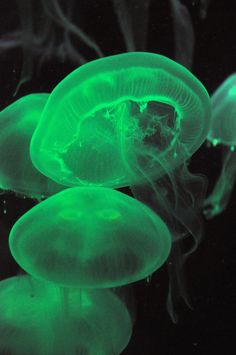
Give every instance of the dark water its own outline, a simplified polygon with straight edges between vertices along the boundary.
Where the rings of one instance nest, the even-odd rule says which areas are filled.
[[[178,59],[184,64],[189,66],[194,75],[200,79],[210,94],[224,81],[226,77],[236,71],[236,1],[214,0],[181,1],[189,17],[182,19],[187,32],[173,26],[175,14],[171,8],[171,1],[161,0],[151,0],[149,6],[149,17],[141,16],[135,9],[142,1],[120,1],[127,5],[123,21],[127,21],[125,32],[119,24],[118,8],[113,6],[112,0],[58,1],[67,17],[93,39],[93,48],[76,33],[70,34],[70,44],[66,43],[65,29],[54,19],[45,20],[47,12],[44,1],[15,1],[0,1],[0,109],[4,108],[18,98],[33,92],[50,92],[63,77],[78,66],[80,61],[89,61],[97,58],[102,50],[104,56],[125,52],[128,44],[136,49],[159,53],[173,59]],[[234,189],[227,209],[221,215],[210,221],[204,221],[204,238],[198,249],[188,260],[185,267],[187,291],[192,301],[193,309],[189,309],[182,301],[177,305],[178,323],[174,325],[166,311],[166,301],[168,290],[168,273],[165,265],[153,275],[150,281],[140,281],[133,286],[136,320],[131,341],[122,354],[172,355],[176,354],[205,355],[221,352],[231,355],[234,342],[236,311],[236,288],[235,283],[236,261],[236,192]],[[19,269],[11,257],[8,247],[8,234],[15,221],[24,213],[35,204],[34,200],[24,199],[3,191],[0,197],[0,275],[2,279],[19,274]],[[208,193],[212,190],[221,168],[221,147],[211,148],[204,144],[192,157],[190,167],[192,172],[204,174],[208,179]],[[127,39],[129,26],[134,39],[132,46]],[[178,52],[174,51],[178,38],[183,42]],[[145,30],[145,19],[147,23],[146,30],[146,45],[144,34],[139,27]],[[194,36],[191,36],[191,24],[194,31]],[[173,2],[180,7],[180,1]],[[125,188],[122,192],[131,193]],[[23,84],[17,88],[21,79]],[[29,47],[27,41],[32,41]]]

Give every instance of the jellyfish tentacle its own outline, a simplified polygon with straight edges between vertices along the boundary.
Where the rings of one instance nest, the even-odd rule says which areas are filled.
[[[182,246],[180,241],[177,242],[173,243],[171,253],[168,259],[167,264],[169,277],[169,281],[168,294],[166,304],[167,310],[173,323],[177,325],[179,316],[178,317],[177,306],[182,299],[189,309],[193,310],[192,300],[191,299],[187,289],[187,284],[184,266],[185,262],[183,258],[183,252],[181,249]]]
[[[148,183],[142,183],[145,185],[132,186],[131,189],[134,196],[151,207],[165,221],[171,232],[173,239],[172,249],[167,263],[169,275],[169,287],[167,301],[167,310],[174,324],[178,321],[178,315],[176,309],[181,298],[189,308],[192,309],[191,299],[188,294],[187,289],[184,266],[188,258],[197,248],[203,236],[203,229],[202,220],[200,216],[200,208],[205,195],[206,187],[206,179],[202,177],[190,174],[185,165],[170,173],[171,169],[166,162],[161,164],[161,159],[156,158],[161,165],[166,168],[166,174],[154,182],[138,164],[134,167],[139,170],[139,175],[143,176]],[[189,236],[193,238],[193,244],[186,250],[182,244],[186,239],[188,243]]]
[[[192,22],[187,6],[182,4],[180,0],[170,0],[170,4],[171,6],[174,26],[175,46],[175,60],[189,69],[191,69],[193,60],[193,55],[195,39],[194,31]]]
[[[52,18],[58,25],[62,26],[81,40],[89,47],[95,51],[95,52],[100,58],[104,56],[100,48],[96,43],[96,42],[91,39],[89,35],[88,35],[82,30],[77,26],[70,21],[68,20],[59,4],[57,0],[50,1],[50,2],[46,0],[41,0],[44,8],[48,16]]]
[[[235,183],[236,175],[236,151],[229,148],[227,150],[226,156],[223,160],[223,166],[219,177],[210,195],[205,199],[203,212],[206,219],[211,219],[222,213],[227,207],[229,203]]]
[[[123,37],[125,41],[127,51],[144,51],[146,47],[147,33],[149,11],[151,0],[139,1],[141,0],[113,0],[113,5],[119,22],[120,28],[123,34]]]
[[[22,26],[22,31],[21,35],[23,40],[22,40],[23,60],[20,79],[13,95],[16,96],[20,89],[22,85],[31,79],[33,74],[33,62],[32,49],[31,51],[32,46],[32,42],[33,24],[31,13],[32,13],[32,8],[31,1],[29,0],[24,1],[24,6],[21,0],[17,0],[17,4],[20,15],[20,18]]]

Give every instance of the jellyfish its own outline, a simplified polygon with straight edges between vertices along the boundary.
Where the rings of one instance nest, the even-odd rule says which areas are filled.
[[[16,222],[11,231],[9,240],[11,253],[20,266],[34,277],[54,282],[64,286],[73,286],[99,288],[108,288],[128,284],[146,277],[165,262],[169,254],[171,246],[171,236],[164,222],[146,206],[127,195],[113,189],[98,187],[75,187],[58,193],[39,204],[25,214]]]
[[[170,263],[170,276],[174,278],[175,289],[169,299],[182,297],[189,305],[180,273],[187,256],[195,251],[203,235],[202,222],[199,211],[205,192],[206,181],[203,177],[191,174],[188,169],[188,160],[204,141],[209,130],[211,110],[209,97],[203,85],[185,68],[173,61],[161,55],[143,52],[132,52],[108,57],[85,64],[70,74],[54,89],[31,141],[30,152],[33,163],[42,173],[59,183],[71,186],[84,184],[117,188],[129,185],[134,196],[154,209],[168,225],[174,242],[187,239],[188,234],[193,235],[193,243],[187,250],[181,251],[178,243],[174,243],[172,250],[173,254]],[[57,117],[63,117],[59,125]],[[172,319],[176,319],[172,311],[170,311]],[[173,309],[172,300],[168,308]]]
[[[68,355],[103,355],[120,354],[127,345],[131,336],[132,326],[130,315],[124,303],[112,292],[108,290],[82,290],[78,288],[71,288],[63,289],[52,283],[40,281],[25,275],[8,278],[0,282],[0,354],[25,355]]]
[[[0,188],[5,191],[8,190],[13,191],[17,194],[40,200],[44,197],[48,196],[65,188],[64,186],[58,184],[41,174],[33,165],[30,158],[29,147],[31,137],[39,121],[41,114],[50,94],[33,94],[25,96],[8,106],[0,112],[0,128],[1,132],[0,143]]]
[[[210,108],[207,93],[198,80],[187,70],[173,61],[161,55],[143,52],[131,52],[104,58],[87,63],[71,73],[57,85],[50,96],[49,100],[31,140],[30,151],[32,162],[38,170],[58,183],[69,186],[76,186],[82,184],[92,184],[117,188],[140,182],[142,177],[130,168],[131,162],[133,167],[142,165],[143,169],[150,175],[158,177],[178,166],[187,159],[197,150],[204,140],[208,131],[209,123],[208,117]],[[158,141],[158,147],[153,147],[153,140]],[[160,109],[160,117],[156,113]]]
[[[235,150],[236,140],[236,74],[234,73],[227,78],[217,89],[213,94],[211,98],[212,106],[212,124],[208,136],[208,140],[214,146],[221,144],[223,148],[222,160],[223,160],[221,172],[219,177],[210,195],[205,199],[204,206],[204,214],[207,219],[211,219],[220,214],[226,209],[230,199],[234,185],[236,176],[236,154]]]

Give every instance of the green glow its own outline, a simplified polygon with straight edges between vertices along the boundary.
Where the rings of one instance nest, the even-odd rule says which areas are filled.
[[[0,112],[0,130],[1,134],[0,139],[0,159],[1,163],[0,168],[0,188],[4,190],[9,190],[28,197],[40,199],[41,197],[50,195],[63,189],[63,186],[58,185],[43,175],[33,166],[29,153],[29,146],[32,135],[38,122],[44,107],[50,94],[33,94],[24,97],[18,100]]]
[[[227,207],[229,203],[235,183],[236,175],[236,151],[231,149],[231,147],[227,147],[227,151],[224,152],[223,158],[223,162],[220,174],[210,195],[205,199],[204,204],[204,214],[207,219],[211,219],[222,213]]]
[[[126,195],[112,189],[99,187],[77,187],[67,189],[49,198],[30,210],[17,221],[11,230],[9,242],[12,255],[22,268],[35,277],[55,282],[61,285],[98,288],[111,287],[127,284],[144,278],[160,267],[166,260],[169,254],[171,246],[171,236],[164,222],[151,210],[140,202]]]
[[[212,108],[212,121],[210,131],[208,135],[208,140],[212,142],[218,142],[216,143],[232,146],[236,145],[236,103],[235,105],[236,97],[236,74],[232,74],[221,84],[213,94],[211,98]]]
[[[0,282],[0,354],[31,355],[102,355],[119,354],[126,347],[131,335],[132,326],[130,316],[124,304],[111,292],[107,290],[98,290],[62,289],[53,284],[39,281],[27,276],[13,277]]]
[[[204,202],[204,214],[207,219],[211,219],[220,214],[227,208],[234,187],[236,176],[236,154],[235,150],[236,140],[236,74],[232,74],[221,84],[213,94],[211,98],[212,108],[212,119],[210,131],[208,135],[208,139],[214,146],[218,144],[222,144],[226,147],[221,147],[224,151],[222,158],[222,168],[219,176],[213,190]]]
[[[141,52],[131,52],[95,60],[80,67],[65,78],[53,91],[47,103],[41,119],[31,141],[30,152],[33,163],[42,173],[59,183],[69,186],[74,186],[91,184],[110,187],[119,187],[141,182],[143,178],[132,167],[142,165],[142,169],[153,176],[157,177],[179,165],[193,154],[203,142],[207,133],[209,126],[210,107],[208,94],[202,84],[186,69],[172,60],[157,54]]]

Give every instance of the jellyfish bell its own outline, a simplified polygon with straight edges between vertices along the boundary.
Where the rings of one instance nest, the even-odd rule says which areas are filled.
[[[30,151],[32,161],[38,170],[58,183],[70,186],[74,186],[82,184],[92,184],[110,187],[120,187],[140,182],[143,178],[138,174],[134,173],[130,167],[142,163],[143,170],[157,178],[184,162],[195,152],[205,139],[209,126],[208,116],[210,111],[208,94],[202,84],[186,69],[172,60],[157,54],[142,52],[131,52],[108,57],[93,61],[82,66],[70,74],[58,84],[50,96],[39,124],[31,140]],[[162,114],[164,106],[167,112]]]
[[[66,188],[58,184],[41,174],[34,166],[31,161],[29,153],[29,146],[32,135],[38,123],[44,107],[50,95],[43,92],[39,94],[33,94],[25,96],[11,104],[0,112],[0,128],[1,132],[0,143],[0,189],[13,191],[18,194],[33,198],[40,199],[44,196],[47,196]]]
[[[227,78],[217,89],[211,96],[212,112],[212,117],[210,129],[207,138],[213,145],[220,144],[231,146],[236,146],[236,107],[235,103],[236,99],[236,72]]]
[[[12,228],[9,241],[12,254],[21,267],[34,277],[51,281],[63,286],[73,286],[93,288],[108,288],[128,284],[146,277],[160,267],[168,257],[171,246],[171,236],[165,224],[155,213],[142,203],[122,193],[112,189],[99,187],[75,187],[63,191],[49,198],[33,208],[20,218]]]
[[[236,150],[235,152],[236,141],[236,73],[233,73],[220,85],[212,95],[211,99],[212,107],[212,118],[210,130],[207,139],[213,146],[220,145],[222,146],[222,168],[219,176],[211,193],[207,197],[204,202],[204,214],[207,219],[211,219],[223,212],[228,206],[235,182],[236,174]]]
[[[37,355],[64,355],[68,354],[108,355],[121,353],[128,343],[131,335],[132,325],[129,313],[125,305],[115,294],[107,290],[83,290],[76,288],[62,289],[52,283],[44,282],[34,279],[29,276],[16,276],[0,282],[0,350],[1,354],[24,355],[32,354]]]

